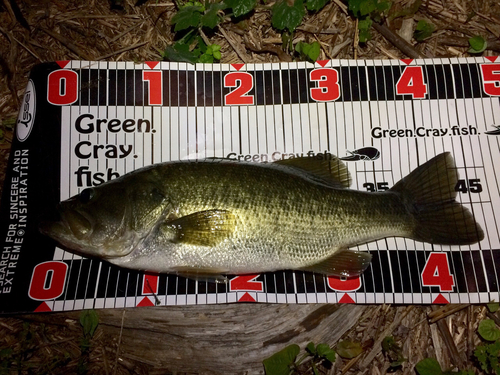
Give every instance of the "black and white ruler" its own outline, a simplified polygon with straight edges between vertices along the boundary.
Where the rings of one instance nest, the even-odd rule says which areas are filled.
[[[276,303],[482,303],[500,300],[500,187],[500,57],[410,60],[342,60],[272,64],[204,64],[61,61],[39,65],[32,72],[20,112],[1,203],[0,222],[1,257],[0,262],[0,312],[48,311],[133,306],[203,304],[249,301]],[[353,178],[352,189],[372,191],[386,190],[419,165],[445,150],[453,153],[460,176],[457,199],[470,209],[485,232],[485,240],[471,246],[441,246],[400,238],[388,238],[358,247],[374,255],[369,269],[358,278],[345,280],[309,273],[288,271],[233,277],[227,285],[193,281],[173,275],[157,275],[131,271],[81,257],[57,248],[37,231],[38,219],[57,203],[85,189],[150,164],[167,161],[219,157],[256,162],[268,162],[300,156],[328,157],[335,154],[344,160]]]

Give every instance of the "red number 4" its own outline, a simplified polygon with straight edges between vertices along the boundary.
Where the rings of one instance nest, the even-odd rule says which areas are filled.
[[[422,279],[422,285],[428,287],[435,286],[439,286],[441,292],[452,292],[455,285],[454,278],[450,271],[447,254],[445,253],[438,253],[432,252],[429,256],[421,275]]]
[[[404,70],[396,85],[396,93],[399,95],[411,94],[414,99],[422,99],[426,97],[427,91],[427,86],[424,80],[422,66],[407,66]]]

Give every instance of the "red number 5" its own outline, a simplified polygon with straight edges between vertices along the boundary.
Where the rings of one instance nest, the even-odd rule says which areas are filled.
[[[483,88],[485,93],[491,96],[500,96],[500,64],[486,64],[481,66],[481,70],[483,82]]]

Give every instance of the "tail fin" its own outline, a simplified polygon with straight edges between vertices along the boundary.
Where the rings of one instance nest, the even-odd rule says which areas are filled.
[[[458,179],[458,175],[453,158],[449,152],[445,152],[428,161],[413,171],[393,186],[390,190],[400,194],[405,204],[414,217],[416,221],[412,236],[415,240],[437,244],[454,245],[472,244],[481,241],[484,237],[483,231],[469,210],[455,200],[457,193],[455,189]]]

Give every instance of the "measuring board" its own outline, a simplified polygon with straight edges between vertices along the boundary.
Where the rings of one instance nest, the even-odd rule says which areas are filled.
[[[19,116],[1,203],[0,312],[53,311],[94,308],[225,303],[242,301],[272,303],[389,303],[394,304],[473,303],[499,302],[500,254],[500,185],[500,57],[455,59],[395,60],[341,60],[270,64],[205,64],[60,61],[38,65],[32,71]],[[126,270],[95,259],[86,259],[56,247],[52,241],[38,233],[38,220],[59,202],[85,189],[147,165],[168,161],[218,157],[257,163],[306,156],[321,159],[336,155],[346,163],[352,177],[352,189],[376,192],[386,190],[433,156],[446,151],[453,153],[458,171],[457,200],[471,210],[486,235],[480,243],[464,246],[441,246],[400,238],[387,238],[354,248],[372,253],[372,264],[359,278],[343,279],[305,272],[288,271],[231,277],[227,285],[195,281],[174,275],[146,273]]]

